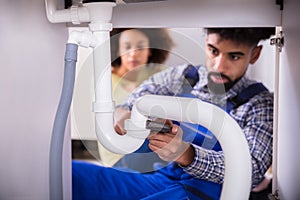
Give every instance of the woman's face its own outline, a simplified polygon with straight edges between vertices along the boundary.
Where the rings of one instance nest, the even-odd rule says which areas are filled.
[[[145,34],[138,30],[134,29],[130,29],[125,31],[121,33],[119,40],[119,54],[121,58],[121,63],[120,67],[125,73],[134,69],[137,67],[147,64],[148,59],[150,55],[149,43],[149,39],[148,38]]]

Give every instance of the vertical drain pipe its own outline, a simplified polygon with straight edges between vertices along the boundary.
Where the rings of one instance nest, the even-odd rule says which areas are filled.
[[[63,86],[61,94],[61,97],[56,114],[52,132],[50,152],[49,176],[50,184],[50,200],[63,200],[63,190],[62,169],[62,165],[63,145],[65,129],[66,124],[72,99],[75,77],[78,45],[74,44],[66,44],[65,62],[65,66]]]
[[[101,2],[97,3],[87,3],[83,5],[89,10],[91,21],[89,28],[93,35],[98,40],[98,44],[93,50],[94,77],[95,93],[95,101],[93,104],[93,110],[95,113],[95,128],[98,139],[104,147],[115,153],[121,154],[125,154],[133,152],[139,148],[143,144],[146,137],[150,131],[141,126],[137,126],[135,131],[141,133],[144,137],[138,138],[128,134],[121,136],[114,131],[114,103],[112,99],[111,67],[110,42],[110,32],[112,29],[112,25],[110,22],[112,14],[112,9],[115,5],[115,3],[109,2]],[[141,116],[140,121],[146,122],[146,117]]]

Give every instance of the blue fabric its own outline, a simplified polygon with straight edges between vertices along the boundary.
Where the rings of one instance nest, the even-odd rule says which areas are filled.
[[[198,124],[195,124],[183,122],[174,122],[174,124],[176,124],[180,126],[183,132],[183,140],[197,145],[207,149],[212,149],[216,151],[220,151],[222,150],[220,145],[213,133],[212,133],[206,128]],[[193,88],[189,85],[185,85],[184,84],[182,93],[178,96],[192,98],[196,98],[195,96],[190,93],[192,89]],[[198,131],[196,133],[195,129],[196,130]]]
[[[202,199],[188,191],[184,185],[192,186],[201,189],[201,194],[205,196],[205,197],[210,196],[211,199],[218,199],[221,191],[221,185],[194,178],[189,175],[184,173],[182,169],[174,163],[172,163],[167,167],[152,173],[140,173],[126,172],[112,168],[108,168],[84,162],[74,161],[72,163],[72,192],[73,200],[120,200],[118,199],[127,200],[143,199],[148,200],[170,199],[174,200],[189,199],[201,200]]]
[[[145,153],[153,151],[149,148],[148,144],[149,146],[149,140],[146,139],[142,146],[137,150],[133,153]]]
[[[150,149],[148,145],[149,145],[149,141],[146,139],[142,146],[136,151],[134,153],[128,154],[121,158],[113,167],[119,169],[130,171],[132,170],[142,172],[151,172],[157,169],[155,165],[164,166],[165,166],[169,163],[159,158],[159,156]]]
[[[220,145],[216,137],[206,128],[202,126],[197,124],[187,123],[179,123],[179,125],[181,128],[183,132],[183,140],[197,145],[207,149],[212,149],[216,151],[220,151],[222,150]],[[197,130],[198,132],[197,134],[194,130]]]
[[[261,83],[256,83],[249,86],[240,93],[233,98],[229,99],[227,102],[226,107],[226,111],[229,113],[232,109],[236,108],[246,102],[251,98],[257,94],[262,93],[260,92],[268,91],[268,89]]]

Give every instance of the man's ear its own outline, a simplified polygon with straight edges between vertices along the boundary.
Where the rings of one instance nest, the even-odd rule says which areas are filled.
[[[262,49],[262,45],[258,46],[257,46],[253,48],[251,55],[250,64],[254,64],[258,59],[260,55]]]

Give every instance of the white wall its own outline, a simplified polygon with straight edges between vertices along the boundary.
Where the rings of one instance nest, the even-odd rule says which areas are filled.
[[[275,0],[205,0],[171,0],[167,1],[148,2],[144,4],[138,3],[133,3],[124,5],[120,5],[114,8],[114,13],[112,19],[113,24],[117,27],[121,27],[125,26],[134,27],[142,25],[149,27],[164,27],[189,28],[213,26],[256,26],[277,25],[280,20],[280,16],[278,13],[279,6],[275,4]]]
[[[170,28],[170,35],[174,41],[175,45],[171,50],[170,53],[168,60],[167,59],[166,64],[167,66],[171,66],[178,65],[184,63],[190,63],[194,65],[204,64],[205,60],[205,35],[202,29],[203,28]]]
[[[67,38],[67,30],[64,24],[56,25],[51,24],[47,21],[46,16],[45,8],[43,0],[0,0],[0,56],[1,60],[0,87],[1,95],[0,102],[0,157],[1,161],[0,168],[0,199],[7,200],[44,200],[48,199],[49,193],[49,179],[48,175],[49,155],[49,151],[52,127],[56,110],[60,95],[63,73],[65,42]],[[71,194],[66,194],[68,198]]]
[[[270,44],[270,40],[266,40],[261,43],[263,46],[260,57],[255,64],[251,65],[249,65],[247,74],[252,78],[263,83],[270,91],[274,92],[275,76],[275,69],[276,47],[271,45]],[[276,36],[271,36],[274,37]]]

